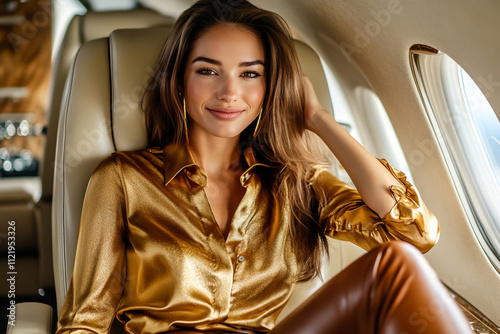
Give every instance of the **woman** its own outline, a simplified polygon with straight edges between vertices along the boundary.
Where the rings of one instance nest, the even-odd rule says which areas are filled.
[[[259,9],[246,1],[228,2],[201,0],[183,13],[177,21],[162,51],[154,77],[146,91],[144,104],[150,148],[134,152],[117,152],[103,161],[91,178],[84,203],[74,274],[60,315],[58,333],[108,333],[115,314],[129,333],[262,333],[417,333],[468,333],[466,322],[418,251],[410,243],[424,253],[436,243],[439,233],[438,223],[404,175],[369,154],[320,106],[310,82],[302,74],[287,26],[276,14]],[[326,249],[326,236],[349,241],[371,251],[330,281],[292,315],[275,327],[275,321],[291,295],[296,282],[308,280],[318,275],[321,255]],[[309,137],[310,131],[319,136],[347,170],[358,190],[348,188],[325,169],[327,163]]]

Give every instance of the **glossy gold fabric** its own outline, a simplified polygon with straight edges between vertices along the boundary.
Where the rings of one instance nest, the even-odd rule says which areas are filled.
[[[292,293],[298,269],[288,236],[290,209],[284,198],[277,199],[262,186],[259,175],[266,172],[268,166],[256,162],[250,149],[244,154],[249,168],[241,175],[241,183],[246,192],[233,217],[226,241],[212,213],[204,188],[207,183],[207,176],[196,163],[188,148],[171,144],[162,150],[150,149],[133,152],[116,152],[102,162],[90,180],[83,208],[74,273],[58,322],[58,333],[106,333],[116,315],[130,333],[157,333],[178,330],[236,330],[269,331]],[[366,249],[392,239],[406,240],[417,246],[421,251],[427,251],[438,240],[439,230],[437,220],[426,208],[416,190],[406,180],[405,176],[381,161],[407,187],[392,187],[397,203],[386,217],[380,218],[363,203],[357,191],[344,184],[326,170],[319,169],[310,181],[316,193],[326,195],[327,203],[319,208],[319,218],[326,227],[325,233],[332,237],[350,241]]]

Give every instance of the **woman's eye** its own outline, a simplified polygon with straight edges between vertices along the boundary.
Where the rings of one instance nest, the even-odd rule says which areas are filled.
[[[209,75],[213,75],[217,73],[213,70],[205,68],[203,68],[198,70],[197,69],[196,73],[209,76]]]
[[[260,73],[252,71],[247,71],[242,74],[243,77],[254,78],[260,77],[261,75]]]

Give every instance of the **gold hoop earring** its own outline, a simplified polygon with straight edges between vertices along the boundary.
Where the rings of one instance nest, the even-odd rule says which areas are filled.
[[[259,114],[256,126],[254,131],[253,136],[255,138],[258,132],[258,129],[260,121],[262,114],[262,109],[261,107]]]
[[[187,116],[185,100],[183,97],[183,118],[184,126],[185,130],[186,144],[189,144],[188,132],[187,121]]]

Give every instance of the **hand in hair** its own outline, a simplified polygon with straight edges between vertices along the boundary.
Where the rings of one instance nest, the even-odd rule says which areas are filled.
[[[390,187],[394,185],[402,186],[399,180],[394,177],[385,167],[336,122],[333,116],[321,106],[314,91],[313,85],[305,75],[302,79],[305,99],[305,111],[306,128],[316,134],[322,139],[346,170],[366,204],[381,217],[383,217],[390,212],[395,203],[395,199],[390,191]]]
[[[312,84],[308,77],[304,75],[302,78],[302,83],[304,91],[305,103],[305,115],[306,129],[316,133],[315,124],[315,120],[319,114],[324,113],[328,113],[320,104],[315,92]]]

